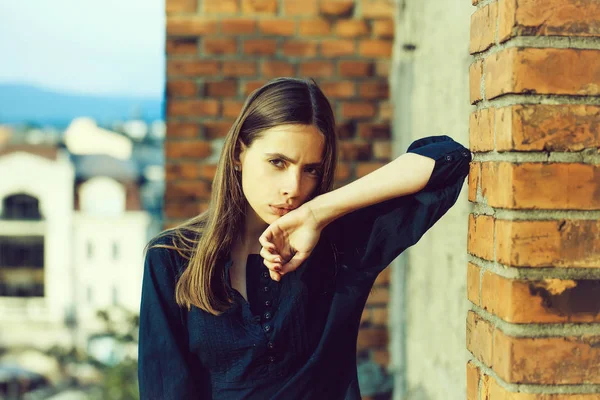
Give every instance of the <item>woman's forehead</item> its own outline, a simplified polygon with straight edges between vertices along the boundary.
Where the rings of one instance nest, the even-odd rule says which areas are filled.
[[[267,153],[282,153],[291,157],[308,156],[312,158],[321,154],[325,143],[324,135],[314,125],[281,125],[266,130],[261,134],[260,138],[255,141],[252,146],[261,151]]]

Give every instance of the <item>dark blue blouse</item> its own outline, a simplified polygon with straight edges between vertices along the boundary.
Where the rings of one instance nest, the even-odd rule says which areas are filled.
[[[186,399],[347,399],[360,399],[356,365],[356,344],[362,310],[377,275],[407,248],[411,246],[455,204],[469,170],[471,152],[448,136],[433,136],[414,141],[407,151],[435,159],[435,167],[426,187],[417,193],[396,198],[354,211],[334,221],[324,229],[319,242],[307,260],[296,271],[286,274],[280,282],[272,282],[259,254],[249,254],[247,262],[247,302],[230,284],[228,289],[236,301],[232,309],[216,317],[193,306],[190,312],[175,303],[174,294],[176,280],[185,267],[185,260],[174,251],[162,248],[151,248],[146,254],[141,302],[139,342],[139,384],[141,399],[179,400]],[[171,243],[171,238],[162,236],[152,243]],[[225,265],[227,279],[231,261],[229,257]]]

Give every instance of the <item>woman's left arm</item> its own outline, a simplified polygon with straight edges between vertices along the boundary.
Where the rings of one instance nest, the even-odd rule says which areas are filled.
[[[404,154],[377,170],[345,186],[317,197],[302,206],[294,216],[293,211],[272,224],[261,238],[261,244],[269,246],[277,255],[285,247],[296,251],[294,258],[283,267],[283,272],[297,268],[309,255],[322,231],[326,226],[333,241],[343,252],[352,254],[355,260],[375,251],[381,259],[377,261],[368,256],[366,261],[379,264],[392,261],[403,249],[415,243],[455,202],[465,177],[467,176],[472,155],[469,150],[449,137],[444,135],[423,138],[413,142]],[[264,251],[265,265],[271,268],[277,265],[271,253]],[[310,232],[315,233],[316,239],[306,240]],[[294,219],[302,220],[301,225],[292,223]],[[273,246],[277,238],[280,246]]]

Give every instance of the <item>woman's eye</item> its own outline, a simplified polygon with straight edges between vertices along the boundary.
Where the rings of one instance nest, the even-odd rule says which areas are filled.
[[[321,174],[319,169],[317,168],[309,168],[307,171],[312,175],[316,176],[320,176],[320,174]]]
[[[277,167],[282,167],[283,165],[283,161],[279,159],[275,159],[273,160],[269,160],[270,163]]]

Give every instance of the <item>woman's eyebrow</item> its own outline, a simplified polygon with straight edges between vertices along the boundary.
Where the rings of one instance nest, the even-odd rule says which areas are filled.
[[[268,157],[272,157],[279,158],[291,163],[296,164],[298,161],[291,158],[283,154],[279,153],[266,153],[264,154]],[[317,167],[321,166],[321,162],[316,162],[318,163],[312,163],[306,164],[306,166],[313,167]]]

